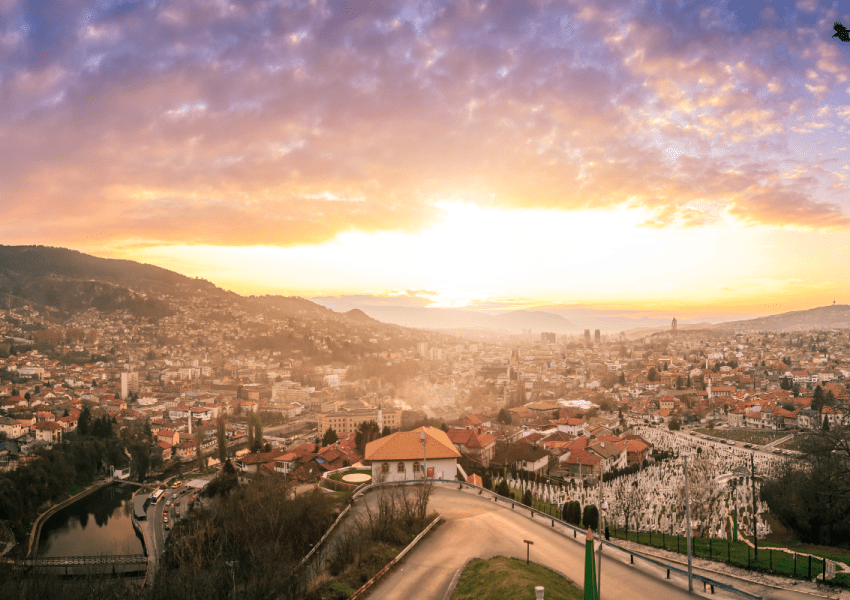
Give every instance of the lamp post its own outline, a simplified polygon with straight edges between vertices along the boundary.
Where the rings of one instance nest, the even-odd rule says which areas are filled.
[[[427,479],[427,452],[425,434],[424,430],[420,432],[420,440],[423,446],[424,468],[423,479]]]
[[[602,535],[600,535],[600,542],[597,573],[597,598],[601,598],[601,575],[602,553],[604,545],[604,540]],[[600,533],[605,531],[604,527],[606,514],[608,509],[608,505],[607,501],[603,501],[600,507],[601,520],[599,529]]]
[[[685,487],[686,515],[687,554],[688,562],[688,579],[689,591],[693,592],[692,558],[691,553],[692,546],[691,539],[690,513],[689,490],[689,482],[687,462],[687,455],[683,456],[684,465]]]

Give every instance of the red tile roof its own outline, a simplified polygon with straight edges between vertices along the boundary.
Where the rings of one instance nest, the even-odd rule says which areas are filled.
[[[416,460],[424,458],[423,446],[420,440],[420,433],[425,432],[425,451],[427,451],[427,458],[435,459],[446,458],[457,458],[461,456],[445,432],[439,429],[423,426],[412,431],[395,433],[368,443],[365,449],[365,460],[369,461],[384,460]]]

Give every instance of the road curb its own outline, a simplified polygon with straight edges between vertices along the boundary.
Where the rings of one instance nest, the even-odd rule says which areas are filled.
[[[442,600],[449,600],[457,585],[459,581],[460,577],[462,573],[473,559],[470,559],[465,562],[463,566],[455,572],[445,593]]]

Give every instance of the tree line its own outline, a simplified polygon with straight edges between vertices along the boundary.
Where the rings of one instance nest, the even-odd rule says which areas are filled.
[[[70,436],[62,442],[55,444],[51,450],[42,449],[36,450],[31,460],[23,463],[15,470],[0,474],[0,520],[8,520],[19,542],[25,539],[27,526],[38,514],[46,503],[59,500],[76,486],[89,484],[96,476],[112,466],[120,468],[128,463],[121,442],[115,437],[101,439],[88,436]]]

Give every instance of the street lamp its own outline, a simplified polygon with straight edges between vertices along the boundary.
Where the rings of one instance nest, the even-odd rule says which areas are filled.
[[[424,430],[420,432],[420,440],[423,446],[424,468],[423,479],[427,479],[427,450],[426,445],[425,434]]]
[[[597,573],[597,598],[601,598],[601,576],[602,552],[604,545],[603,535],[600,535],[600,543]],[[608,505],[607,501],[603,501],[600,506],[601,520],[599,531],[604,533],[605,516],[608,509]]]

